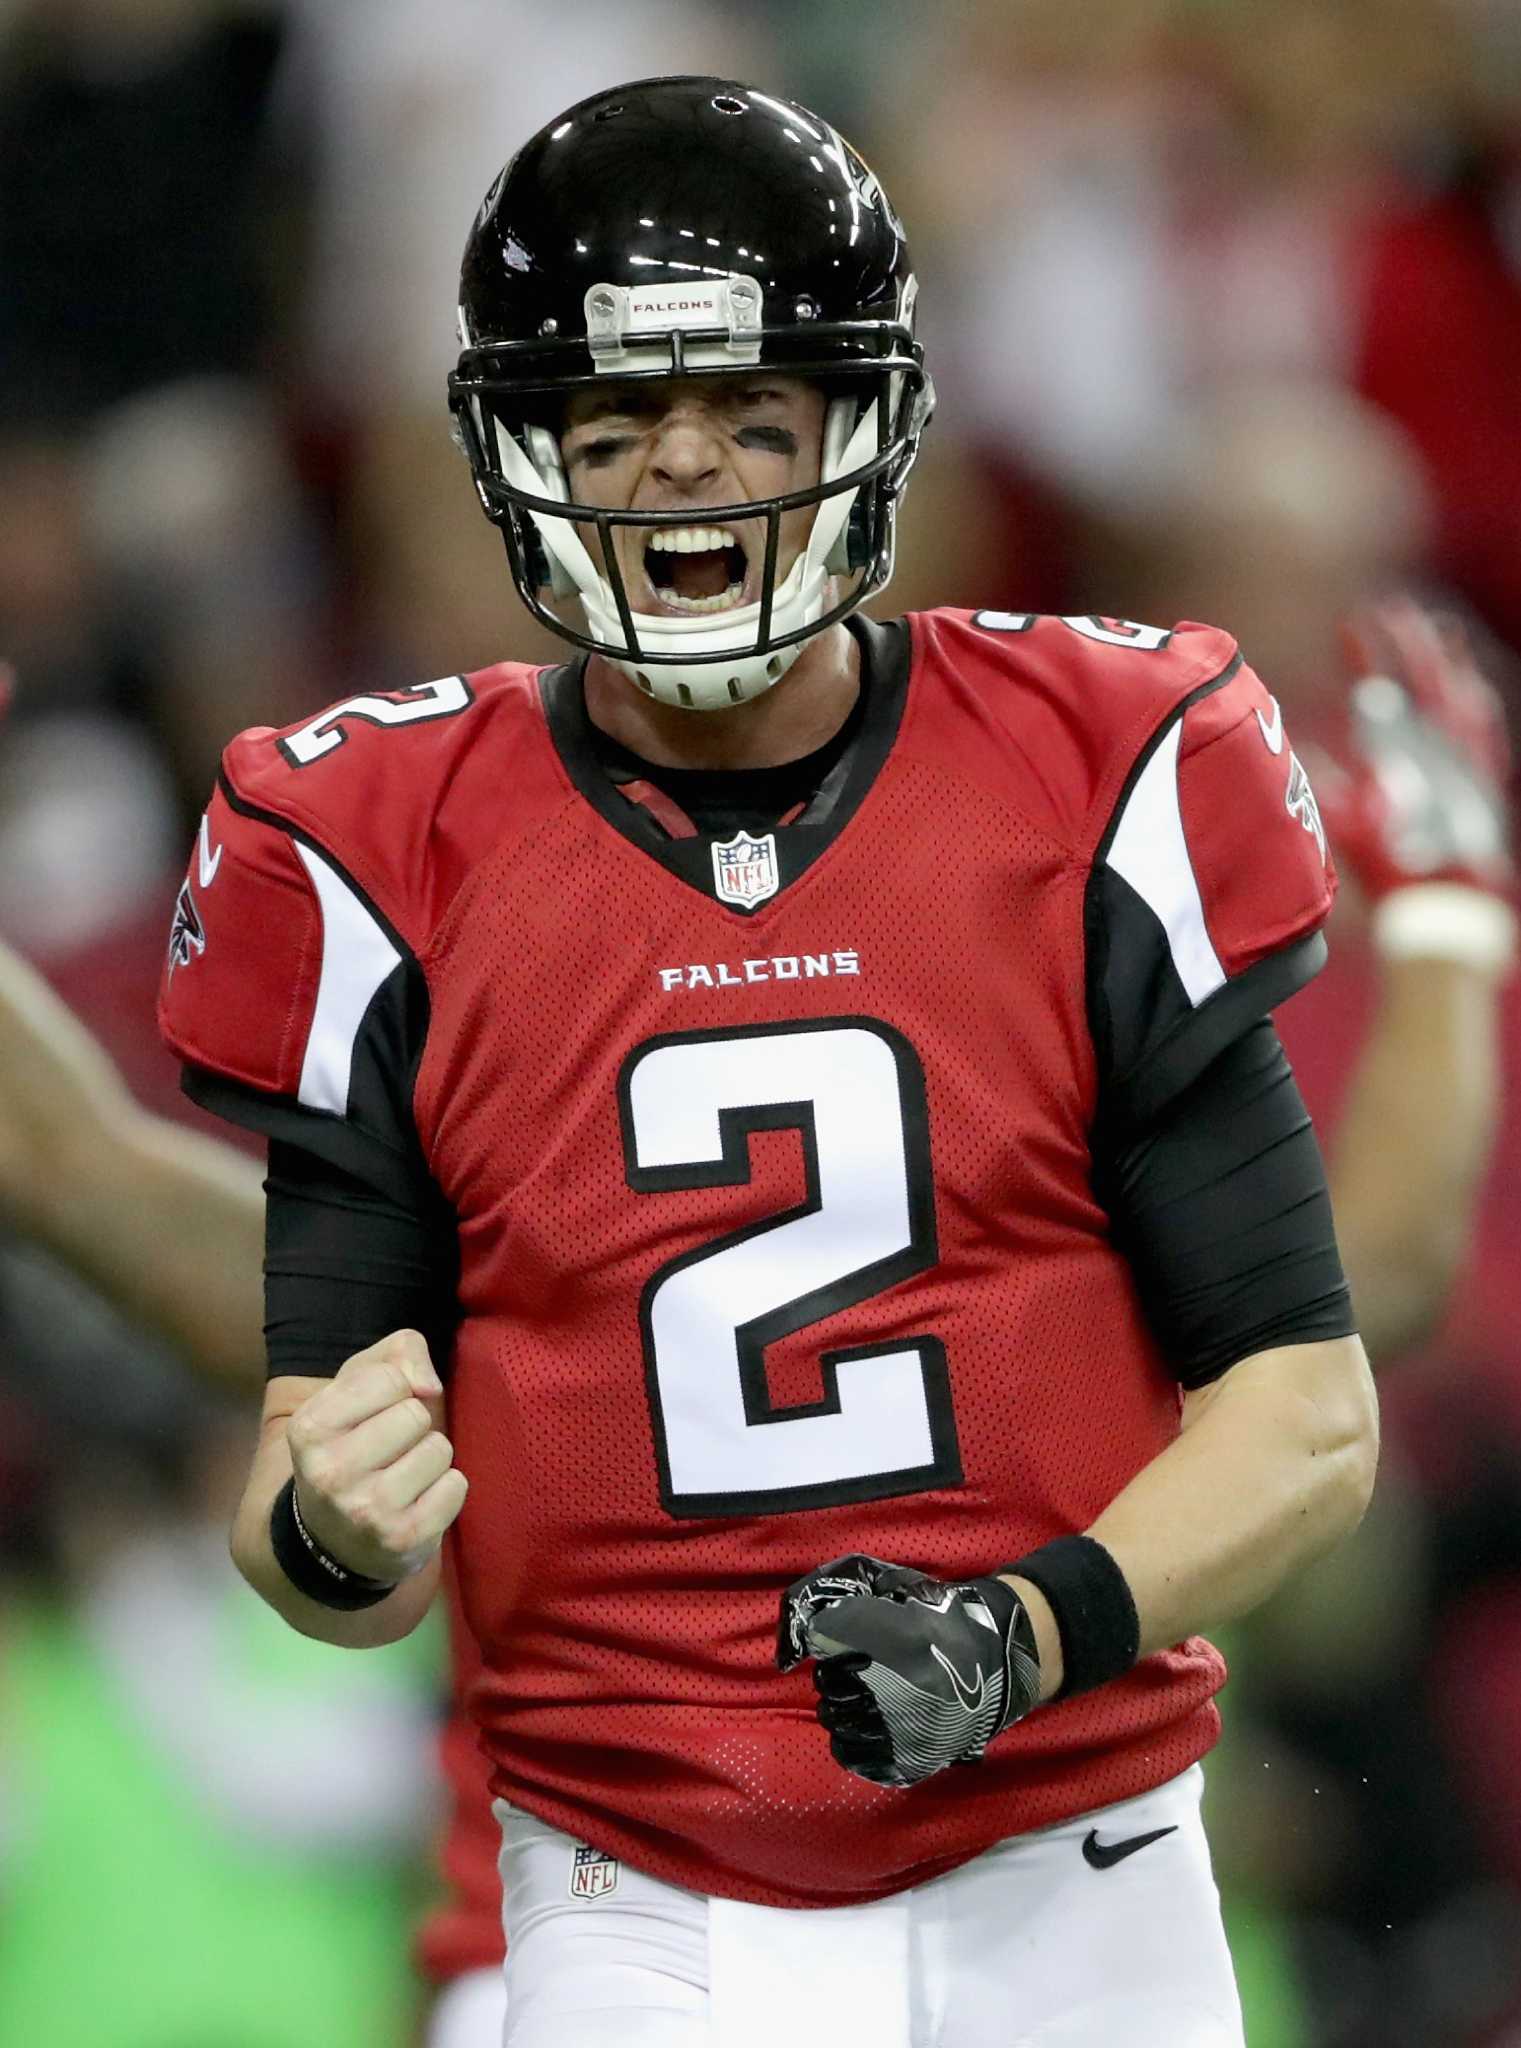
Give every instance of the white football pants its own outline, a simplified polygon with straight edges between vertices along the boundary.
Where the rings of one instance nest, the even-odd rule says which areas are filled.
[[[451,1981],[440,1991],[429,2014],[425,2048],[501,2048],[506,2018],[506,1993],[502,1968],[487,1968],[473,1971]]]
[[[1197,1765],[1156,1791],[1048,1829],[1006,1840],[949,1874],[868,1906],[781,1910],[702,1896],[606,1859],[592,1859],[568,1836],[500,1802],[507,1962],[505,2048],[772,2048],[793,2029],[812,2042],[870,2042],[873,2048],[1173,2048],[1244,2048],[1241,2014],[1199,1811],[1203,1777]],[[481,2000],[479,2037],[454,2034],[450,2048],[498,2048],[484,2031],[501,2013]]]

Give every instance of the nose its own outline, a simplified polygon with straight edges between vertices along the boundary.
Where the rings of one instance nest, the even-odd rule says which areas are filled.
[[[678,490],[692,492],[713,485],[723,465],[722,445],[714,425],[697,412],[670,413],[661,424],[650,462],[651,474],[662,484]]]

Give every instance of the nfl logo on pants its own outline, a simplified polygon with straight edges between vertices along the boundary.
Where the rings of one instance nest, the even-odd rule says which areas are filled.
[[[612,1856],[586,1845],[578,1845],[575,1849],[569,1888],[570,1895],[575,1898],[592,1899],[609,1894],[618,1885],[619,1863]]]

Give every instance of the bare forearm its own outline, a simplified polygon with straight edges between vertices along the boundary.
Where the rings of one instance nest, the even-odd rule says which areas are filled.
[[[115,1304],[174,1344],[197,1368],[234,1385],[256,1389],[263,1378],[262,1255],[265,1204],[260,1170],[254,1162],[212,1138],[142,1111],[124,1097],[65,1139],[35,1219],[38,1236]]]
[[[306,1636],[346,1648],[376,1648],[406,1636],[422,1621],[436,1593],[441,1565],[436,1557],[400,1583],[393,1593],[373,1606],[353,1612],[337,1611],[308,1598],[293,1585],[275,1558],[270,1537],[270,1518],[275,1498],[292,1475],[292,1462],[283,1420],[265,1423],[250,1476],[234,1524],[230,1546],[234,1562],[249,1585],[294,1629]]]
[[[105,1050],[37,972],[10,949],[0,945],[0,1216],[9,1227],[47,1247],[112,1301],[178,1346],[192,1365],[226,1381],[256,1387],[262,1378],[263,1343],[260,1286],[264,1201],[258,1167],[230,1147],[139,1108]]]
[[[1357,1525],[1371,1493],[1378,1444],[1373,1396],[1356,1338],[1328,1345],[1285,1347],[1244,1361],[1212,1386],[1188,1397],[1181,1435],[1119,1494],[1089,1531],[1115,1555],[1137,1602],[1143,1655],[1253,1610],[1289,1577]],[[1358,1362],[1332,1380],[1308,1363],[1308,1354],[1355,1348]]]
[[[1357,1338],[1266,1352],[1243,1362],[1209,1388],[1188,1397],[1183,1433],[1124,1488],[1087,1531],[1110,1551],[1131,1589],[1139,1618],[1142,1656],[1248,1613],[1357,1524],[1368,1502],[1376,1460],[1377,1428],[1372,1386]],[[1042,1657],[1042,1698],[1053,1697],[1061,1682],[1060,1647],[1045,1599],[1027,1582],[1010,1575],[1031,1613]]]
[[[1370,1355],[1377,1365],[1422,1341],[1441,1316],[1470,1239],[1474,1209],[1494,1140],[1499,1092],[1497,977],[1465,965],[1434,959],[1406,959],[1384,963],[1378,1008],[1328,1167],[1342,1257]]]

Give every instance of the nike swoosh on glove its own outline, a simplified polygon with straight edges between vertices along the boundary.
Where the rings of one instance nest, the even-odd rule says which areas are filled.
[[[950,1583],[857,1553],[821,1567],[792,1584],[783,1595],[777,1657],[784,1672],[813,1655],[818,1720],[830,1733],[832,1754],[843,1767],[876,1784],[908,1788],[951,1764],[978,1762],[992,1737],[1030,1711],[1039,1698],[1039,1662],[1030,1621],[1015,1592],[997,1577]]]

